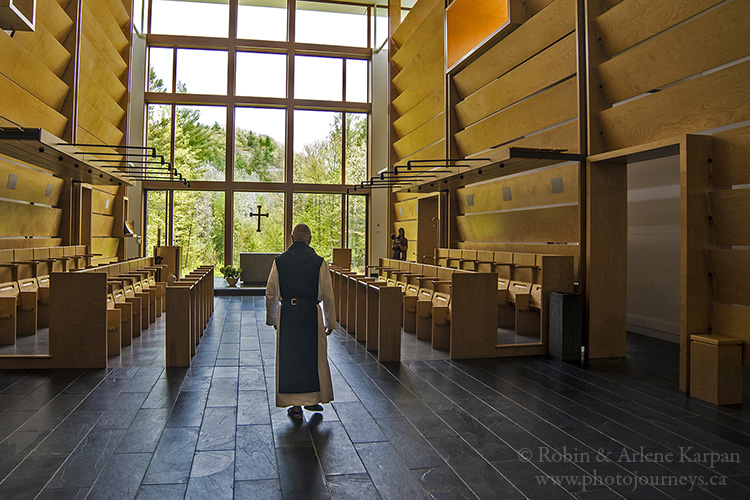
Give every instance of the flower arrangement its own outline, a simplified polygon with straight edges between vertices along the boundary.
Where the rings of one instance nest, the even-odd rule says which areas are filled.
[[[219,268],[219,270],[225,278],[239,278],[243,269],[241,268],[237,268],[230,266],[224,266]]]

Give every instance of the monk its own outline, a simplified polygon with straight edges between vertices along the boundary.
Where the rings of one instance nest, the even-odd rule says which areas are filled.
[[[336,326],[333,291],[327,263],[309,246],[311,239],[311,230],[306,224],[297,224],[292,233],[292,244],[289,249],[274,260],[266,287],[266,324],[276,327],[277,333],[276,368],[276,407],[290,406],[287,414],[294,419],[303,419],[302,405],[309,411],[323,411],[322,403],[328,403],[333,400],[333,390],[327,356],[327,337]]]

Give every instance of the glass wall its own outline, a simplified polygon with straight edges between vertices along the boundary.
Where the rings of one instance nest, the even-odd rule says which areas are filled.
[[[183,273],[187,273],[202,265],[214,265],[223,263],[224,259],[225,204],[223,192],[197,191],[188,191],[183,190],[174,192],[174,244],[181,247],[182,267]]]
[[[284,251],[284,193],[242,192],[234,192],[234,254],[233,259],[236,266],[239,262],[239,254],[247,252],[263,252],[280,253]],[[259,213],[268,214],[268,217],[261,217],[258,224],[259,217],[250,215]]]
[[[153,228],[169,226],[169,215],[153,208],[170,198],[165,190],[176,190],[171,244],[182,245],[184,269],[207,263],[238,265],[239,252],[281,252],[289,242],[288,230],[299,222],[307,222],[315,234],[313,244],[327,260],[331,257],[331,249],[348,244],[362,246],[356,259],[364,260],[364,226],[347,225],[346,218],[359,217],[365,198],[357,197],[356,212],[344,213],[343,202],[347,188],[369,177],[368,126],[370,110],[371,52],[375,41],[375,5],[356,5],[330,1],[274,0],[149,0],[148,36],[149,72],[146,96],[148,111],[147,141],[191,183],[164,183],[168,177],[151,177],[143,183],[151,198],[146,216],[147,254],[154,242]],[[263,218],[258,233],[256,213],[259,206],[270,218]]]
[[[367,197],[358,195],[356,196],[347,196],[347,248],[352,249],[352,270],[364,273],[366,262],[366,241]]]

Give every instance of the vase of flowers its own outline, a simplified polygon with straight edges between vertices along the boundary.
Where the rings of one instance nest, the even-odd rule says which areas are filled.
[[[229,287],[235,287],[238,281],[242,271],[242,268],[237,268],[230,266],[222,266],[219,270],[224,277]]]

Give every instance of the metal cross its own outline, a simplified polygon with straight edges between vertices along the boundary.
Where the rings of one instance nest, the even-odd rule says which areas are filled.
[[[253,213],[251,209],[250,213],[247,215],[250,217],[258,217],[258,223],[257,232],[261,232],[261,217],[269,217],[269,213],[261,213],[261,211],[262,205],[258,205],[258,213]]]

